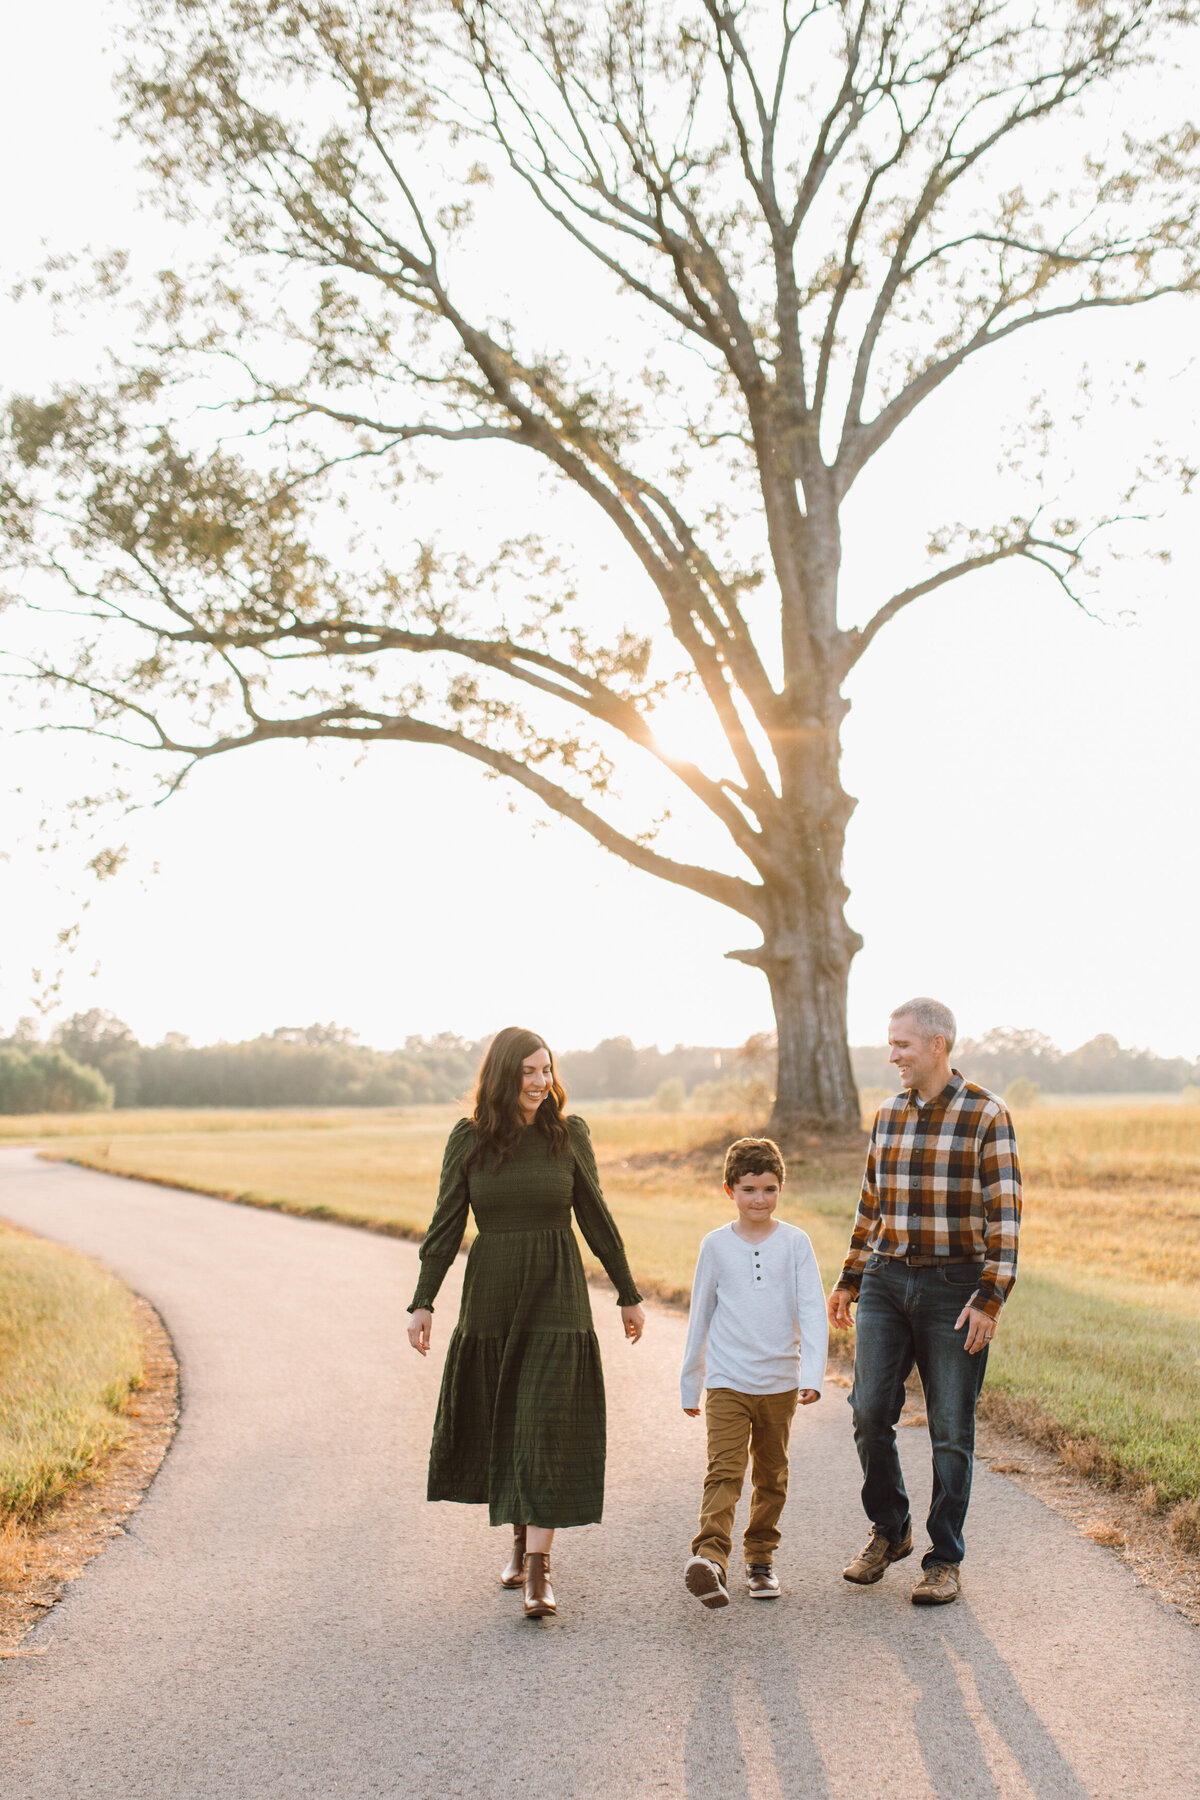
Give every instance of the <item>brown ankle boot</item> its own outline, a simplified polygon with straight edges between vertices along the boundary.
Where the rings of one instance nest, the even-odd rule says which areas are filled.
[[[549,1579],[550,1553],[528,1551],[525,1556],[524,1569],[524,1611],[526,1617],[535,1618],[556,1614],[556,1603]]]
[[[513,1546],[509,1561],[501,1575],[501,1586],[507,1589],[514,1589],[522,1587],[524,1582],[524,1572],[526,1529],[525,1525],[513,1525]]]

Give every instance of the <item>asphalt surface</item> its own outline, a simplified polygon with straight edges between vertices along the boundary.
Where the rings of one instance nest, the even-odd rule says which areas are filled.
[[[865,1538],[844,1389],[798,1416],[781,1567],[784,1598],[706,1613],[681,1585],[703,1466],[702,1427],[679,1412],[676,1379],[685,1321],[653,1308],[642,1344],[625,1345],[609,1295],[593,1294],[610,1392],[609,1482],[605,1525],[560,1534],[552,1560],[560,1617],[531,1624],[496,1580],[507,1545],[476,1509],[424,1502],[424,1461],[461,1264],[436,1310],[434,1355],[422,1362],[403,1336],[417,1253],[403,1242],[37,1161],[29,1150],[0,1151],[0,1216],[99,1257],[160,1310],[180,1357],[184,1411],[178,1437],[128,1533],[100,1555],[33,1635],[46,1655],[0,1664],[0,1795],[7,1800],[326,1800],[382,1795],[415,1800],[569,1800],[660,1795],[702,1800],[1193,1800],[1200,1794],[1200,1635],[1134,1580],[1126,1567],[1002,1477],[978,1470],[962,1601],[944,1610],[910,1606],[917,1556],[865,1591],[842,1582],[839,1569]],[[900,1434],[915,1501],[928,1500],[928,1439],[916,1428]]]

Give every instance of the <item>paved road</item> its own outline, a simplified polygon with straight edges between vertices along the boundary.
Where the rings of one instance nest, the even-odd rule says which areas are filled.
[[[439,1368],[413,1356],[402,1336],[416,1250],[400,1242],[36,1161],[28,1150],[0,1152],[0,1216],[99,1256],[162,1312],[181,1360],[184,1407],[179,1436],[129,1533],[102,1554],[36,1632],[46,1656],[0,1665],[0,1792],[6,1800],[353,1800],[378,1795],[417,1800],[615,1800],[658,1795],[717,1800],[1195,1800],[1200,1793],[1200,1637],[1107,1554],[1003,1478],[979,1472],[966,1597],[951,1609],[921,1612],[907,1603],[915,1559],[868,1591],[846,1586],[837,1571],[863,1537],[847,1408],[839,1388],[798,1422],[779,1602],[703,1612],[679,1581],[702,1471],[701,1430],[678,1412],[674,1382],[684,1322],[657,1311],[636,1349],[619,1340],[615,1307],[595,1296],[611,1410],[607,1524],[562,1535],[554,1558],[561,1617],[531,1625],[495,1581],[505,1545],[475,1509],[425,1505],[422,1481]],[[927,1495],[925,1434],[902,1433],[916,1494]],[[438,1310],[436,1348],[444,1348],[458,1278]]]

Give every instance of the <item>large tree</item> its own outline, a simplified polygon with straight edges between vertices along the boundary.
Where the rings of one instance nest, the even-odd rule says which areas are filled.
[[[107,385],[12,404],[3,503],[19,559],[66,582],[89,622],[74,656],[33,655],[31,672],[89,707],[84,723],[166,754],[174,783],[201,760],[281,738],[442,745],[519,787],[631,864],[745,915],[763,942],[733,954],[765,972],[778,1020],[777,1130],[859,1117],[846,1040],[846,978],[860,939],[846,921],[842,842],[852,807],[838,773],[846,678],[885,625],[919,598],[1009,559],[1036,564],[1070,593],[1090,521],[1054,517],[1036,503],[1014,518],[983,493],[977,518],[944,519],[930,491],[929,560],[853,629],[838,621],[843,506],[863,471],[960,372],[1031,330],[1192,290],[1197,280],[1196,134],[1183,123],[1136,132],[1157,59],[1168,69],[1191,17],[1178,0],[767,0],[415,0],[407,6],[255,0],[146,0],[132,36],[126,110],[170,208],[220,240],[206,267],[172,271],[146,321],[146,354]],[[406,496],[409,458],[433,458],[466,517],[479,483],[499,479],[525,516],[489,563],[424,541],[414,558],[371,559],[330,509],[371,479]],[[700,866],[670,853],[626,773],[640,754],[726,834],[727,867]],[[683,677],[712,712],[726,756],[702,768],[655,735],[655,704]],[[554,551],[590,512],[614,543],[615,570],[576,601]],[[194,408],[212,389],[246,426],[245,443],[202,441]]]

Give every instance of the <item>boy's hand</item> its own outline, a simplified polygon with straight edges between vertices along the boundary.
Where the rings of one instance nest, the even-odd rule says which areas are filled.
[[[845,1288],[835,1287],[830,1294],[827,1305],[829,1322],[835,1329],[844,1330],[850,1328],[852,1323],[851,1306],[858,1296]]]
[[[798,1403],[801,1405],[808,1405],[820,1400],[821,1394],[819,1390],[809,1388],[800,1390],[798,1397]]]
[[[700,1416],[700,1408],[683,1408],[685,1415],[694,1418]]]

